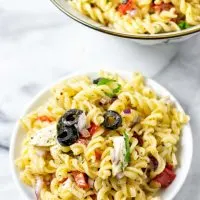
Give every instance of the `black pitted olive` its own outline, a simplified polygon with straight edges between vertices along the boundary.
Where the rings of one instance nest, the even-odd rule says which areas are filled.
[[[77,124],[78,122],[79,116],[84,112],[81,110],[75,109],[71,109],[67,111],[60,119],[58,123],[61,123],[67,126],[71,126]]]
[[[82,110],[74,109],[69,109],[59,120],[57,126],[57,139],[60,144],[64,146],[68,146],[75,143],[79,138],[79,131],[77,130],[77,126],[79,118],[79,117],[83,112]]]
[[[104,115],[104,119],[103,126],[108,129],[112,130],[117,129],[120,125],[121,127],[122,122],[122,118],[121,117],[116,111],[108,110]]]
[[[73,126],[70,127],[66,126],[57,126],[58,136],[57,134],[57,139],[60,145],[65,146],[69,146],[75,143],[79,138],[79,133],[75,127]]]
[[[98,82],[103,78],[99,77],[101,78],[98,78],[94,80],[93,79],[93,84],[98,84]]]

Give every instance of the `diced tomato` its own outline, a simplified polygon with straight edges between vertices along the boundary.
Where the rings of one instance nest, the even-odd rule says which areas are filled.
[[[100,160],[102,155],[102,152],[99,150],[95,150],[95,152],[96,160]]]
[[[88,140],[87,139],[79,138],[77,141],[77,143],[83,144],[87,146],[88,142]]]
[[[171,169],[172,165],[167,165],[162,173],[156,176],[153,180],[157,182],[161,185],[162,188],[166,188],[167,187],[172,183],[176,176],[176,175],[172,169],[172,167]]]
[[[166,168],[170,169],[168,170],[173,170],[173,165],[167,163],[166,166]]]
[[[52,122],[56,120],[52,117],[48,116],[43,115],[45,116],[38,116],[37,119],[38,120],[45,122],[43,121]]]
[[[121,14],[125,15],[127,12],[128,11],[129,11],[135,8],[135,4],[134,4],[133,0],[129,0],[125,3],[123,3],[119,5],[117,9]]]
[[[177,18],[173,18],[169,20],[173,22],[175,23],[178,23],[178,19]]]
[[[91,125],[89,129],[88,129],[91,135],[95,134],[95,133],[99,127],[100,126],[95,125],[97,124],[91,123]]]
[[[89,186],[87,182],[87,178],[86,174],[85,174],[81,172],[75,171],[73,172],[72,173],[72,174],[76,183],[80,188],[87,189],[89,188]]]
[[[97,198],[96,194],[91,195],[89,196],[94,200],[98,199]]]
[[[162,3],[160,4],[152,4],[153,9],[157,12],[160,12],[164,10],[169,10],[174,6],[170,3]]]

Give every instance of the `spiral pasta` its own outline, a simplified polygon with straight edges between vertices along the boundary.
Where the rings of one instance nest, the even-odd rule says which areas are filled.
[[[81,76],[69,79],[58,84],[51,89],[52,95],[46,102],[37,109],[20,120],[27,133],[22,145],[23,147],[20,157],[15,161],[20,171],[20,178],[26,184],[34,188],[37,198],[43,200],[71,200],[75,199],[88,200],[108,200],[112,199],[117,200],[127,200],[131,199],[140,200],[153,200],[157,192],[162,187],[166,187],[176,178],[174,169],[178,166],[177,151],[177,145],[180,139],[182,126],[188,122],[189,118],[185,113],[177,109],[169,97],[160,97],[152,89],[145,85],[145,78],[139,73],[135,73],[130,81],[125,80],[116,74],[100,71],[100,78],[92,81],[89,77]],[[73,112],[78,111],[82,113],[80,119],[76,123],[79,125],[66,125],[73,128],[72,131],[79,130],[79,137],[74,141],[68,145],[59,141],[59,125],[63,116],[70,120],[74,120],[73,116],[65,117],[68,111]],[[97,4],[103,11],[108,12],[112,9],[111,4],[106,1],[102,0]],[[111,118],[106,122],[106,115],[109,113],[119,118]],[[149,1],[140,1],[141,6],[148,6]],[[107,125],[114,123],[116,119],[120,120],[114,126],[110,127]],[[164,18],[170,17],[167,13],[163,13]],[[162,178],[167,174],[168,180]],[[55,129],[58,133],[53,133]],[[83,130],[79,128],[84,126]]]

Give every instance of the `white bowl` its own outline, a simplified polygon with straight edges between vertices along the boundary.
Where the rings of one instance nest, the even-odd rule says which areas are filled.
[[[161,200],[172,200],[178,192],[183,184],[185,180],[189,170],[191,164],[193,148],[192,135],[191,129],[189,124],[185,125],[182,131],[178,155],[179,157],[179,168],[176,169],[176,173],[177,177],[169,187],[161,192]],[[22,183],[19,179],[19,171],[15,165],[15,160],[19,157],[21,148],[22,146],[22,142],[25,136],[25,132],[18,121],[14,129],[12,136],[10,147],[10,161],[12,173],[15,182],[22,194],[26,199],[31,200],[35,199],[35,195],[33,189],[29,187]],[[73,74],[69,75],[61,79],[52,85],[49,86],[38,94],[31,102],[24,112],[22,116],[23,116],[36,108],[42,104],[50,95],[49,89],[57,83],[61,81],[77,75],[87,75],[92,78],[97,78],[98,76],[97,72],[80,72]],[[150,79],[146,79],[146,83],[157,92],[158,95],[165,96],[170,96],[171,100],[175,103],[177,107],[180,111],[183,110],[181,106],[172,94],[163,87],[154,81]],[[118,74],[127,79],[131,79],[131,73],[126,71],[119,71],[115,70]]]

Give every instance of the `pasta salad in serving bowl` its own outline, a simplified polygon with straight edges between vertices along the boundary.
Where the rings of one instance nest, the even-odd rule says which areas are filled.
[[[129,0],[51,0],[58,8],[70,17],[87,26],[96,30],[116,36],[133,39],[138,42],[145,44],[151,44],[168,42],[179,41],[189,38],[195,33],[200,31],[200,0]]]
[[[33,101],[17,124],[12,138],[10,154],[12,171],[15,180],[20,189],[28,199],[55,200],[94,200],[130,200],[171,200],[176,194],[182,185],[188,173],[192,157],[192,139],[191,130],[188,122],[189,118],[184,112],[177,100],[165,89],[152,80],[144,77],[139,73],[132,74],[128,72],[120,71],[116,74],[100,70],[99,74],[96,72],[80,73],[66,77],[51,87],[41,92]]]

